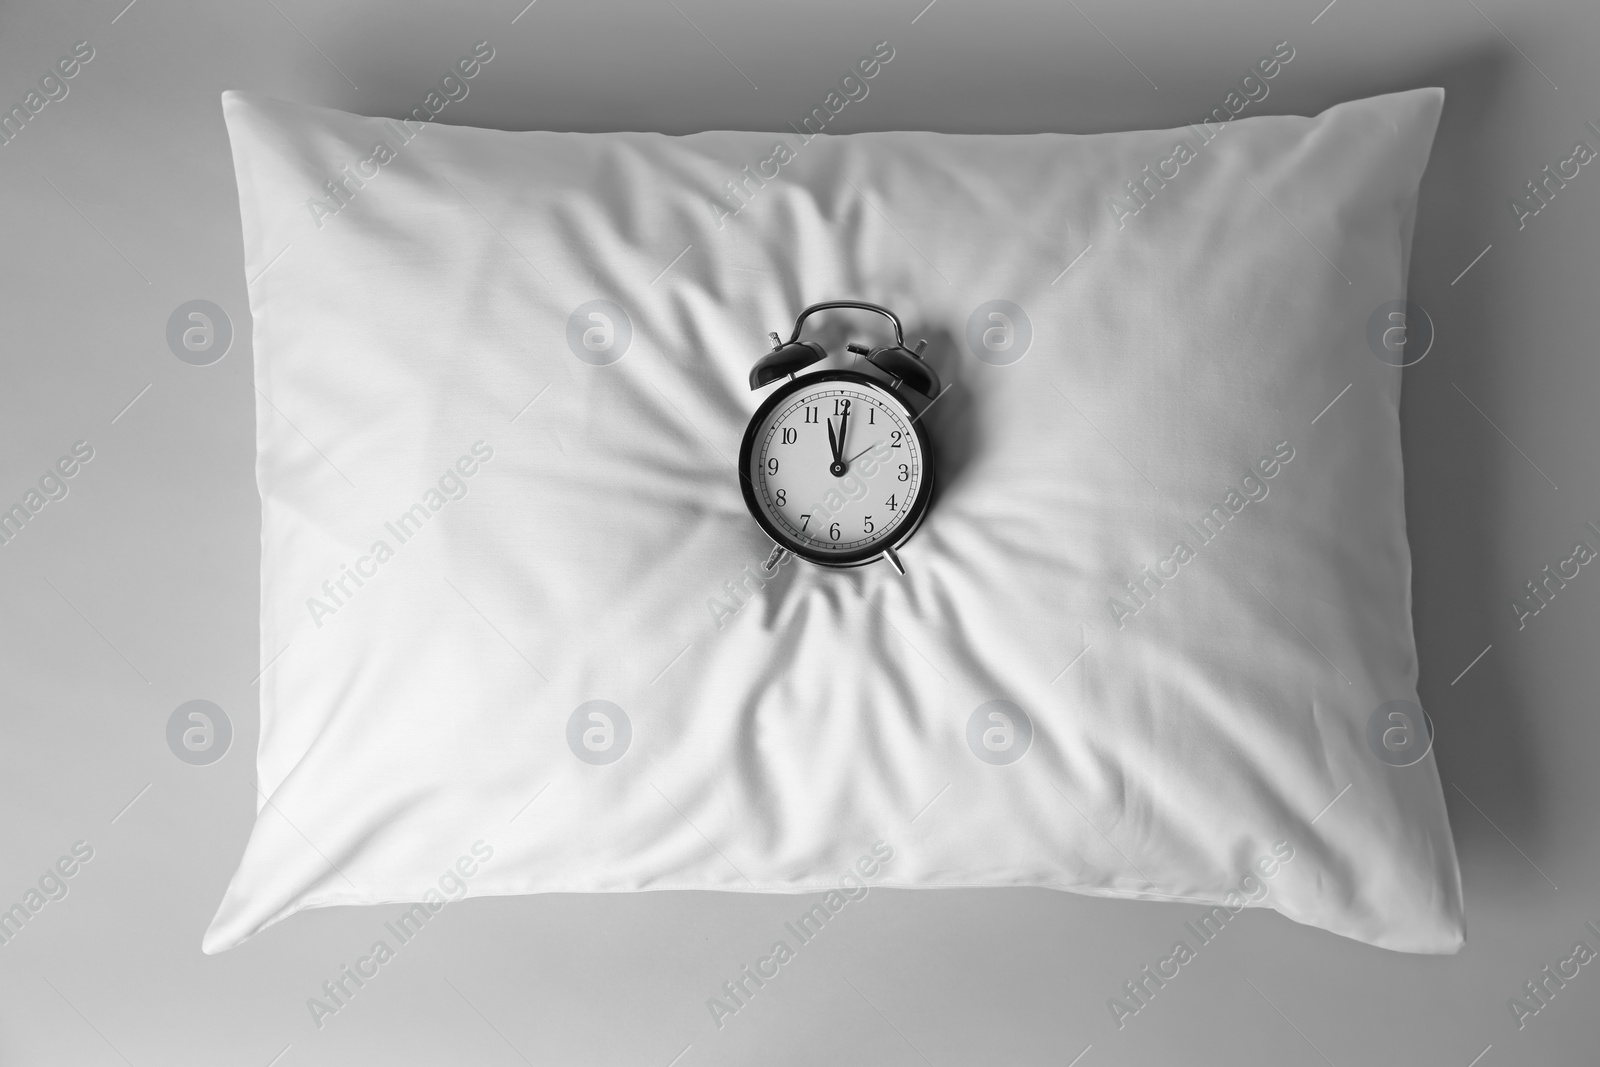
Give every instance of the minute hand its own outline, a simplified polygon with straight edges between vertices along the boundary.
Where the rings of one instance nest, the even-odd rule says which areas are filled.
[[[830,446],[832,450],[832,461],[829,466],[830,473],[836,477],[842,477],[848,469],[842,455],[847,427],[848,411],[841,416],[839,431],[835,434],[832,419],[828,419],[828,427]]]

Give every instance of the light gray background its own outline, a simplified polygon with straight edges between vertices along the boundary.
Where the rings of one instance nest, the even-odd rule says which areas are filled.
[[[9,4],[0,15],[0,102],[11,105],[76,41],[89,39],[98,54],[17,141],[1,149],[0,503],[10,506],[73,441],[89,439],[97,456],[0,557],[0,906],[9,906],[77,839],[96,855],[0,955],[0,1064],[66,1064],[633,1063],[1072,1064],[1555,1064],[1595,1062],[1600,967],[1587,967],[1519,1034],[1506,1001],[1597,923],[1595,640],[1600,587],[1589,570],[1519,633],[1511,598],[1600,518],[1595,330],[1600,172],[1589,166],[1519,233],[1507,200],[1600,120],[1596,5],[1475,0],[1190,4],[901,2],[768,5],[669,0],[600,6],[555,0],[439,5],[254,0],[210,5],[160,0]],[[449,122],[517,129],[778,129],[807,112],[871,43],[888,38],[899,54],[838,130],[1091,131],[1178,125],[1205,113],[1279,39],[1298,51],[1257,112],[1311,113],[1350,97],[1438,83],[1450,92],[1421,203],[1410,282],[1438,328],[1434,351],[1405,373],[1404,434],[1422,684],[1465,876],[1470,941],[1457,958],[1405,957],[1258,913],[1246,913],[1119,1033],[1105,1001],[1181,936],[1196,907],[1103,901],[1047,891],[873,891],[719,1031],[704,1000],[777,937],[797,898],[679,893],[492,899],[452,905],[320,1031],[304,1002],[380,935],[385,908],[309,911],[218,958],[198,946],[253,821],[258,540],[249,326],[235,186],[217,94],[234,87],[371,114],[398,115],[416,105],[449,64],[481,38],[498,52]],[[171,710],[199,696],[223,705],[237,730],[231,752],[208,768],[180,763],[163,739]],[[198,369],[174,358],[163,336],[172,309],[198,297],[225,307],[238,335],[222,362]]]

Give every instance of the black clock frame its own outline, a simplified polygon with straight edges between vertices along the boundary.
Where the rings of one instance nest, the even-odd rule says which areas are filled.
[[[857,371],[834,370],[815,372],[794,377],[765,400],[749,421],[742,441],[739,458],[739,472],[742,494],[748,510],[757,523],[778,546],[813,564],[837,568],[858,567],[874,562],[905,543],[921,524],[935,491],[936,460],[931,441],[922,424],[921,415],[898,390],[879,379]],[[790,536],[769,521],[760,507],[750,473],[750,464],[758,432],[772,412],[793,395],[827,381],[838,381],[874,386],[893,397],[908,414],[910,426],[916,437],[923,461],[921,488],[890,542],[870,545],[848,553],[821,553],[796,543]]]

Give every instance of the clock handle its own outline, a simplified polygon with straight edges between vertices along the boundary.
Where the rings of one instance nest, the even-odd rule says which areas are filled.
[[[798,341],[804,321],[815,312],[831,309],[854,309],[874,312],[888,318],[894,327],[896,347],[904,347],[904,340],[901,322],[893,312],[882,306],[862,301],[841,300],[823,302],[811,305],[802,311],[798,317],[789,344]]]

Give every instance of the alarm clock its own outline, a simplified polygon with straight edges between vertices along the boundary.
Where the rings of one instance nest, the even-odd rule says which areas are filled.
[[[740,449],[739,472],[744,501],[752,517],[776,545],[775,558],[785,551],[816,565],[853,568],[885,558],[901,574],[906,573],[897,552],[920,526],[934,489],[935,457],[919,413],[907,395],[918,394],[928,405],[941,393],[938,375],[921,357],[927,341],[906,349],[900,320],[888,308],[860,301],[830,301],[812,305],[800,313],[788,342],[771,332],[773,347],[751,370],[748,383],[755,392],[785,377],[789,379],[761,403],[747,426]],[[882,315],[894,325],[894,345],[872,349],[848,343],[847,351],[863,356],[876,375],[846,369],[797,374],[828,356],[821,343],[799,339],[806,318],[827,309],[858,309]]]

